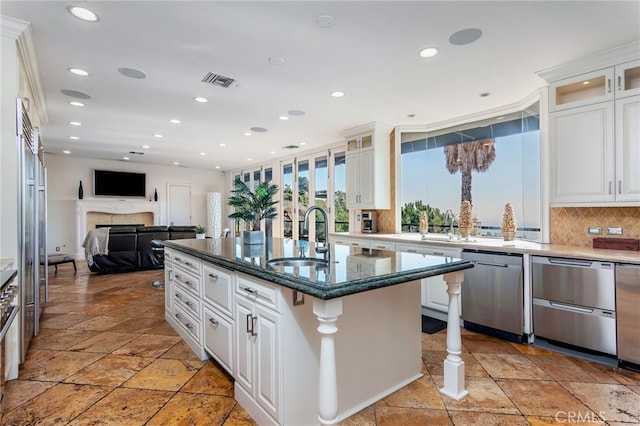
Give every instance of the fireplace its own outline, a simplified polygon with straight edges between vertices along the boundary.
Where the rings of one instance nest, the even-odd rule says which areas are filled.
[[[77,238],[76,259],[84,259],[84,250],[82,246],[85,236],[90,229],[95,229],[97,225],[106,226],[114,226],[133,223],[146,225],[161,225],[160,206],[157,202],[121,200],[81,200],[76,202],[76,228]]]

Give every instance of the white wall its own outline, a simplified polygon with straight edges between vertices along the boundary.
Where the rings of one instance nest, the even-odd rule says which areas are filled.
[[[93,169],[146,173],[147,200],[152,197],[154,189],[157,188],[161,214],[161,225],[167,225],[167,183],[191,184],[191,225],[206,224],[206,192],[224,192],[224,178],[222,172],[212,170],[188,168],[184,167],[151,165],[139,163],[71,157],[65,155],[45,154],[45,164],[47,168],[48,192],[48,201],[47,246],[49,253],[55,253],[55,248],[60,246],[60,252],[72,254],[76,252],[76,217],[75,202],[78,198],[79,180],[83,183],[85,201],[93,198]],[[46,150],[46,138],[42,142]]]

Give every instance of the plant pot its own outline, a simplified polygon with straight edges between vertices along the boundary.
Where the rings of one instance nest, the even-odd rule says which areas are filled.
[[[514,240],[515,234],[515,232],[511,231],[504,231],[502,232],[504,241],[510,241]]]
[[[244,244],[254,245],[255,244],[263,244],[265,239],[264,236],[264,232],[262,231],[243,231],[243,234],[242,239]]]
[[[196,239],[205,239],[205,233],[196,233]]]
[[[242,245],[242,256],[245,257],[260,257],[264,256],[264,245],[262,244],[246,244],[246,243]]]
[[[468,239],[470,235],[471,231],[472,228],[459,228],[460,234],[462,238]]]

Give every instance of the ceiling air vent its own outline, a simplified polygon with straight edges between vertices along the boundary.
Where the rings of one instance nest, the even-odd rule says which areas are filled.
[[[296,145],[291,144],[293,145],[289,145],[282,147],[285,149],[296,149],[300,147]]]
[[[212,73],[208,72],[206,76],[200,81],[211,84],[226,88],[230,86],[235,80],[235,79]]]
[[[144,155],[144,153],[142,152],[133,151],[129,151],[129,154],[136,155]]]

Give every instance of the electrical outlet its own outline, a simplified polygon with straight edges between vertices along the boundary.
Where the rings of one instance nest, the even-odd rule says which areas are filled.
[[[587,232],[588,234],[597,235],[601,235],[602,233],[602,228],[600,227],[589,227],[587,228]]]
[[[60,247],[58,246],[56,246],[55,249],[56,252],[59,252],[60,251]]]
[[[622,227],[608,227],[607,230],[607,235],[621,235],[623,234],[623,230]]]

